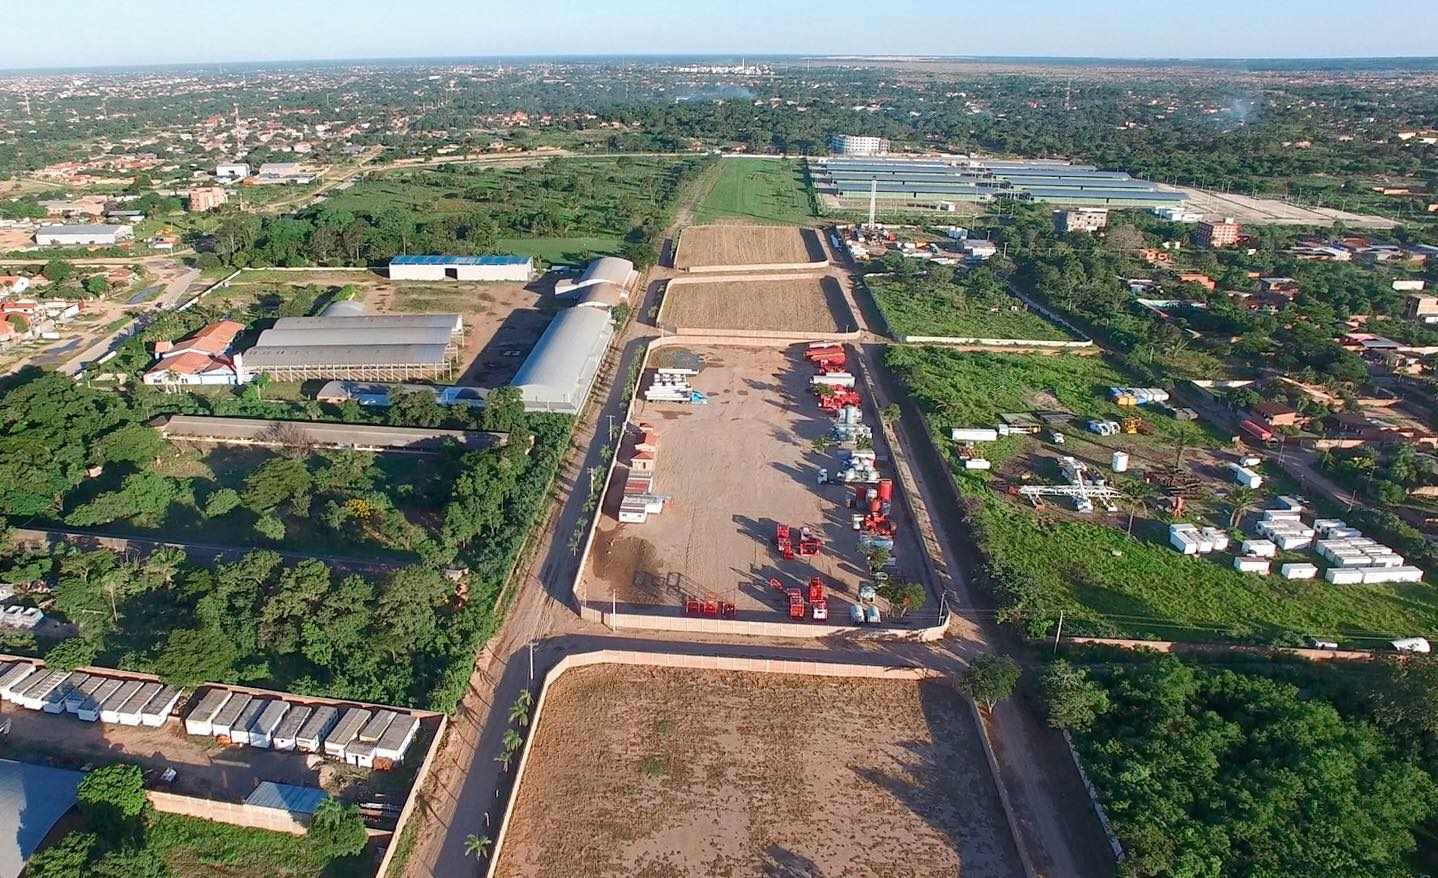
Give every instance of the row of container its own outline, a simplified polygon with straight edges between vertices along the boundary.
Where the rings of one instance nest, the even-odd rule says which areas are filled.
[[[1116,387],[1109,387],[1109,395],[1115,404],[1125,406],[1144,405],[1167,402],[1170,398],[1169,393],[1159,388],[1133,387]]]
[[[43,612],[39,608],[16,606],[8,606],[0,610],[0,626],[13,629],[26,630],[34,629],[45,617]]]
[[[30,662],[0,663],[0,698],[28,709],[54,714],[69,713],[84,721],[161,727],[179,702],[180,690],[157,682],[108,677],[80,672],[44,669]]]
[[[1311,546],[1317,531],[1302,522],[1299,511],[1291,509],[1268,509],[1263,511],[1261,519],[1257,526],[1258,533],[1270,540],[1282,551],[1294,551]]]
[[[363,768],[387,768],[402,761],[419,728],[418,717],[389,709],[339,708],[329,705],[311,706],[254,696],[221,688],[208,691],[185,719],[185,731],[191,735],[223,739],[232,744],[268,749],[317,753]]]
[[[1185,555],[1203,554],[1226,550],[1229,544],[1229,535],[1220,529],[1211,527],[1200,527],[1187,523],[1176,523],[1170,525],[1169,539],[1172,546]]]

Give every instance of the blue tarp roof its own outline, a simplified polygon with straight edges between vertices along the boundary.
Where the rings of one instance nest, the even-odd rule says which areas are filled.
[[[283,810],[293,813],[309,815],[314,813],[319,806],[329,795],[322,789],[264,781],[247,797],[245,804]]]
[[[392,257],[389,264],[406,265],[516,265],[530,263],[530,258],[510,255],[461,256],[445,255],[405,255]]]

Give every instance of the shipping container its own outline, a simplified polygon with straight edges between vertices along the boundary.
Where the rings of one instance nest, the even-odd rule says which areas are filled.
[[[102,706],[112,695],[124,685],[125,681],[113,678],[105,678],[94,691],[89,701],[78,709],[76,715],[78,719],[87,722],[95,722],[99,720]]]
[[[323,705],[314,709],[296,737],[296,749],[305,752],[316,753],[321,751],[326,738],[339,719],[339,710],[333,706]]]
[[[229,738],[240,715],[253,699],[247,693],[233,692],[231,697],[220,709],[215,715],[211,724],[211,734],[217,738]]]
[[[111,724],[118,723],[120,710],[134,695],[143,685],[141,681],[133,680],[125,680],[102,702],[99,717],[100,721]]]
[[[65,700],[69,693],[72,681],[78,676],[83,678],[84,674],[69,673],[62,681],[41,699],[39,707],[43,712],[54,714],[61,714],[65,712]]]
[[[141,712],[144,706],[163,688],[162,684],[155,682],[142,683],[140,688],[119,708],[116,714],[117,720],[121,725],[138,726],[141,721]]]
[[[1362,582],[1363,576],[1361,569],[1349,567],[1332,567],[1325,570],[1324,577],[1328,582],[1336,584],[1357,584]]]
[[[288,707],[285,702],[278,700],[273,700],[265,703],[264,709],[257,716],[247,730],[249,746],[264,749],[268,749],[272,746],[274,733],[282,721]]]
[[[273,749],[281,751],[291,751],[297,748],[297,739],[312,713],[312,707],[300,705],[289,705],[284,717],[274,733],[272,743]]]
[[[91,692],[98,683],[91,685],[90,681],[94,678],[84,673],[76,672],[68,679],[63,687],[62,697],[60,701],[60,709],[52,712],[66,712],[72,714],[76,713],[86,697],[86,686]]]
[[[1234,560],[1234,569],[1240,572],[1267,575],[1270,568],[1270,562],[1268,558],[1256,556],[1236,556]]]
[[[1318,569],[1315,565],[1308,563],[1286,563],[1280,566],[1280,576],[1285,579],[1294,580],[1314,579],[1317,575]]]
[[[998,431],[991,428],[952,428],[951,433],[951,441],[964,443],[981,442],[994,442],[999,438]]]
[[[16,700],[20,706],[33,710],[39,710],[50,693],[59,687],[69,675],[69,672],[61,670],[47,670],[35,676],[32,682],[23,688]]]
[[[141,713],[141,721],[143,725],[150,727],[162,727],[173,712],[179,700],[180,691],[177,687],[169,686],[163,686],[143,707]]]
[[[77,715],[84,709],[95,705],[95,694],[107,680],[103,677],[91,675],[78,687],[74,689],[66,699],[66,711]]]
[[[273,702],[263,698],[252,698],[239,714],[230,727],[229,739],[232,744],[244,746],[248,746],[250,742],[250,730],[263,711]]]
[[[401,763],[419,728],[419,719],[412,715],[401,715],[394,720],[377,743],[374,752],[374,758],[377,763],[382,761],[391,764]]]
[[[343,760],[345,756],[345,748],[358,734],[360,730],[371,719],[371,711],[358,707],[346,709],[324,741],[323,748],[325,756]]]
[[[186,732],[191,735],[204,736],[212,736],[212,721],[230,698],[231,694],[229,690],[220,688],[212,688],[205,693],[197,704],[190,712],[184,721]]]

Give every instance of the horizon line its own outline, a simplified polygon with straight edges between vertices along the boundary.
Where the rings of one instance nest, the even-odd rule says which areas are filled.
[[[761,62],[768,60],[883,61],[955,61],[1032,63],[1047,62],[1206,63],[1234,64],[1267,62],[1332,64],[1346,62],[1380,62],[1398,64],[1406,62],[1438,62],[1438,55],[1281,55],[1259,56],[1105,55],[998,54],[984,55],[887,52],[870,54],[852,53],[753,53],[715,51],[709,52],[645,53],[605,53],[517,52],[469,55],[412,55],[274,59],[238,59],[207,61],[179,61],[93,65],[59,65],[0,68],[0,76],[18,74],[151,70],[173,68],[208,68],[228,66],[271,66],[367,64],[407,62],[438,64],[471,61],[521,60],[530,62],[542,60],[602,60],[719,59]]]

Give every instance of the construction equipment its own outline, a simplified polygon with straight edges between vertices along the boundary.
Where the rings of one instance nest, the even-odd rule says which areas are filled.
[[[1107,510],[1112,512],[1118,510],[1114,502],[1119,497],[1119,491],[1107,486],[1079,484],[1045,486],[1020,486],[1017,493],[1031,500],[1036,508],[1042,505],[1038,499],[1044,496],[1062,496],[1074,498],[1076,507],[1088,507],[1080,511],[1092,511],[1092,501],[1096,499],[1103,501]]]
[[[1128,417],[1123,419],[1120,425],[1121,432],[1125,434],[1135,434],[1139,433],[1143,424],[1143,419],[1136,417]]]
[[[769,587],[776,592],[783,593],[786,591],[785,587],[781,581],[777,578],[769,578]]]
[[[796,588],[788,590],[787,594],[788,598],[789,616],[793,619],[799,620],[804,619],[806,607],[803,595],[799,589]]]
[[[822,581],[820,577],[816,576],[810,579],[808,585],[808,598],[809,602],[824,601],[824,589]]]
[[[862,403],[862,398],[855,390],[846,388],[838,388],[829,393],[820,395],[819,402],[822,411],[833,414],[838,412],[846,407],[859,407]]]
[[[781,524],[776,527],[776,547],[785,560],[793,560],[795,556],[794,546],[792,541],[790,529],[788,525]]]
[[[822,543],[817,533],[811,531],[806,527],[801,527],[798,548],[798,554],[802,557],[812,557],[818,554]]]

